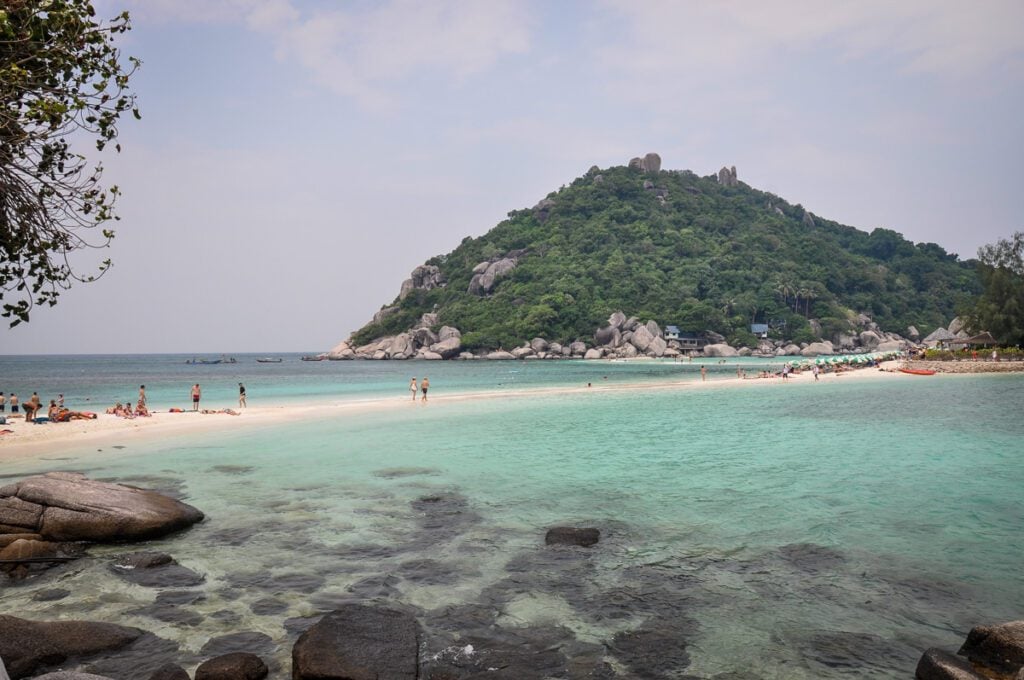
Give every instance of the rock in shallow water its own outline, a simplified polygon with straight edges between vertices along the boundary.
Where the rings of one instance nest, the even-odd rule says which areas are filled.
[[[545,537],[545,543],[548,545],[576,545],[584,547],[589,547],[597,544],[600,538],[600,530],[595,528],[555,527],[548,530]]]
[[[269,670],[265,663],[256,655],[243,652],[236,652],[217,657],[200,664],[195,673],[195,680],[262,680],[267,677]]]
[[[985,680],[985,678],[974,671],[973,666],[965,659],[936,648],[931,648],[924,653],[917,666],[915,676],[919,680]]]
[[[141,637],[144,631],[112,624],[82,621],[66,621],[46,622],[32,621],[10,616],[0,615],[0,655],[13,679],[24,678],[47,665],[58,664],[66,660],[125,647]]]
[[[1006,674],[1015,673],[1024,668],[1024,619],[992,626],[979,626],[972,628],[958,653],[977,663]]]
[[[80,473],[51,472],[42,475],[30,477],[0,489],[0,525],[19,528],[21,532],[37,533],[49,541],[115,541],[138,540],[157,537],[182,529],[202,520],[205,516],[198,509],[153,491],[117,484],[90,480]]]
[[[293,648],[293,680],[415,680],[418,676],[418,653],[421,630],[419,624],[412,616],[398,611],[355,604],[351,604],[329,613],[301,635]]]

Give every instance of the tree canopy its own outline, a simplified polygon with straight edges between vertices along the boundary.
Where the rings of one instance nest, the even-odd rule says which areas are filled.
[[[134,95],[128,89],[130,78],[141,63],[133,57],[122,58],[114,37],[130,29],[127,11],[108,22],[97,20],[91,0],[8,0],[0,5],[0,282],[2,316],[11,319],[11,326],[27,321],[33,305],[55,305],[60,294],[76,282],[92,281],[110,267],[109,258],[85,275],[76,271],[68,256],[80,249],[106,247],[115,233],[105,225],[117,219],[114,209],[119,187],[102,185],[102,163],[93,163],[74,146],[92,139],[98,152],[112,144],[117,152],[118,119],[127,111],[139,117]]]
[[[1017,232],[1008,239],[999,239],[996,243],[983,246],[978,253],[978,269],[984,289],[973,309],[966,315],[970,329],[977,331],[988,330],[1001,344],[1018,345],[1024,342],[1024,233]]]
[[[452,252],[428,260],[448,279],[445,287],[412,290],[392,303],[393,310],[354,334],[357,344],[412,328],[424,312],[437,312],[440,323],[460,328],[467,349],[512,347],[537,336],[558,342],[591,341],[595,330],[616,310],[693,331],[712,330],[742,344],[753,344],[750,323],[769,323],[776,337],[802,342],[850,331],[859,313],[866,313],[884,328],[902,333],[913,323],[924,334],[954,317],[956,304],[981,292],[975,267],[933,243],[914,244],[888,228],[868,233],[809,214],[803,207],[745,185],[727,186],[688,171],[661,171],[655,174],[621,166],[590,172],[550,195],[533,209],[512,211],[508,218],[480,237],[468,237]],[[518,264],[482,296],[469,291],[475,268],[514,253]]]

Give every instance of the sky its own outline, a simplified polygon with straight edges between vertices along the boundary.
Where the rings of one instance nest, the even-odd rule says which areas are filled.
[[[731,1],[649,0],[530,1],[94,0],[100,17],[130,10],[134,29],[117,43],[144,64],[131,81],[143,118],[120,123],[121,154],[104,153],[105,181],[122,189],[115,239],[108,250],[86,252],[74,262],[84,273],[106,256],[115,266],[98,282],[72,287],[53,308],[34,308],[30,323],[0,331],[0,354],[177,352],[199,354],[327,350],[366,323],[379,308],[391,302],[414,267],[492,229],[510,211],[529,207],[594,166],[611,167],[653,151],[661,155],[663,168],[707,174],[735,165],[741,181],[859,230],[889,227],[915,242],[935,242],[967,259],[982,245],[1024,229],[1024,123],[1024,4],[1017,0],[830,0]]]

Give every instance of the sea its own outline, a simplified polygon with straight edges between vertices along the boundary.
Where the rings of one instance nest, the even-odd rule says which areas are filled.
[[[235,355],[235,363],[195,364],[191,355],[0,356],[0,390],[50,399],[61,393],[73,409],[96,410],[134,398],[144,383],[152,409],[188,408],[190,385],[201,384],[204,408],[237,407],[238,382],[245,383],[250,406],[374,403],[376,408],[323,410],[327,415],[140,442],[62,445],[34,459],[1,464],[2,483],[56,469],[163,490],[204,511],[204,523],[145,545],[90,546],[87,557],[24,581],[0,582],[0,613],[35,619],[89,619],[139,627],[165,641],[135,662],[135,674],[170,658],[195,662],[238,644],[268,659],[274,677],[290,677],[290,649],[298,634],[322,613],[353,601],[412,612],[424,628],[421,663],[458,660],[467,668],[530,668],[523,678],[911,678],[921,653],[933,645],[954,652],[972,626],[1024,619],[1024,374],[905,376],[885,380],[765,381],[705,390],[699,368],[706,365],[709,383],[778,366],[751,359],[716,361],[305,362],[296,354],[278,354],[281,363],[257,363],[257,355]],[[136,550],[166,551],[197,578],[141,586],[112,566],[117,555]],[[599,528],[601,541],[590,547],[544,545],[547,529],[560,526]],[[432,384],[427,404],[410,400],[408,380],[427,376]],[[85,668],[128,679],[132,673],[100,661]]]

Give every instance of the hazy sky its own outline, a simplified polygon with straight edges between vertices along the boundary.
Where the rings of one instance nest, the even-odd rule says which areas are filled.
[[[893,228],[915,242],[932,241],[968,259],[981,245],[1024,228],[1024,124],[1024,2],[908,0],[733,2],[634,0],[531,2],[482,1],[102,0],[96,5],[104,17],[129,8],[135,28],[120,44],[145,64],[133,81],[144,119],[122,123],[122,155],[104,158],[108,181],[123,188],[117,236],[108,252],[115,266],[101,281],[66,292],[56,308],[35,308],[30,324],[0,332],[0,353],[326,351],[394,298],[412,268],[495,226],[510,210],[526,208],[595,165],[608,167],[655,150],[667,169],[689,169],[703,176],[734,164],[741,180],[824,216],[862,229]]]

